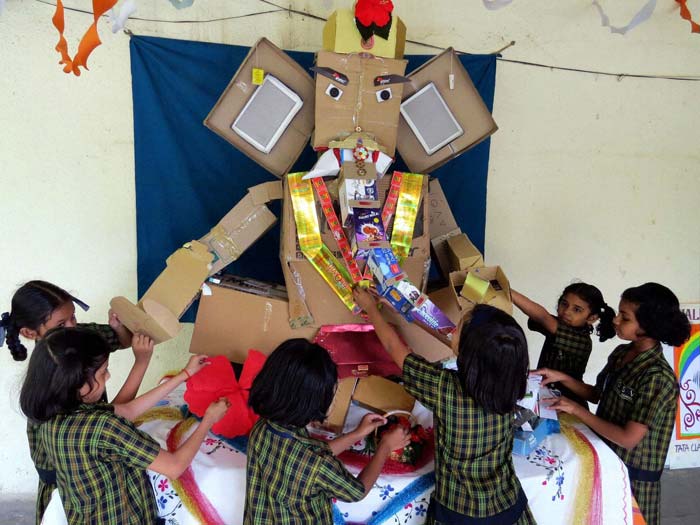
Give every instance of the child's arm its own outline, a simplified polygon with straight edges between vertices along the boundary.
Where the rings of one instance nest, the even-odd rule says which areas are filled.
[[[334,456],[337,456],[349,448],[355,443],[369,434],[382,425],[386,423],[386,419],[378,414],[368,414],[363,417],[361,422],[356,429],[335,439],[327,442]]]
[[[648,426],[635,421],[628,421],[624,426],[620,426],[603,419],[593,414],[586,408],[566,398],[562,397],[557,399],[550,407],[556,410],[570,413],[578,418],[591,429],[601,436],[628,450],[632,449],[639,444],[646,434],[648,430]]]
[[[573,378],[563,372],[547,368],[542,368],[530,372],[534,374],[542,375],[542,387],[555,382],[561,384],[578,396],[593,403],[598,403],[600,395],[597,389],[593,386]]]
[[[178,449],[172,453],[162,449],[156,458],[148,468],[166,476],[171,480],[176,479],[188,468],[191,463],[212,426],[224,416],[230,405],[226,398],[221,398],[217,401],[212,403],[207,409],[200,423],[196,429]]]
[[[112,401],[113,404],[122,404],[135,399],[152,356],[154,344],[152,340],[147,336],[140,334],[135,334],[132,338],[131,345],[134,355],[135,360],[131,370],[124,384]]]
[[[363,484],[365,488],[365,495],[367,495],[376,481],[387,458],[393,450],[400,449],[404,447],[410,443],[410,436],[407,429],[398,424],[395,428],[385,433],[380,442],[374,455],[366,467],[359,473],[357,477]]]
[[[117,314],[110,309],[109,312],[109,325],[114,331],[116,333],[122,349],[129,347],[132,342],[132,338],[133,334],[127,327],[122,324]]]
[[[531,319],[545,328],[548,332],[552,334],[556,333],[558,326],[558,322],[556,318],[548,312],[544,307],[525,296],[515,290],[511,289],[511,293],[513,302],[521,311]]]
[[[180,372],[172,378],[140,396],[126,403],[114,405],[114,413],[132,421],[153,406],[171,392],[178,386],[207,365],[206,356],[196,355],[191,357],[186,367]]]
[[[393,328],[381,315],[377,307],[376,300],[366,289],[356,286],[353,290],[353,296],[356,302],[366,313],[370,322],[372,323],[379,338],[382,344],[399,368],[403,369],[404,360],[411,352],[401,340]]]

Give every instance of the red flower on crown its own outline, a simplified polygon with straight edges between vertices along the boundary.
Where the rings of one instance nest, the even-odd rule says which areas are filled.
[[[394,7],[391,0],[358,0],[355,7],[355,16],[360,23],[364,26],[369,26],[373,24],[381,28],[391,21],[391,14]]]

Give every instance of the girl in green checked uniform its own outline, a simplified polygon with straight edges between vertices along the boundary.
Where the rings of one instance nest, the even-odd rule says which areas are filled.
[[[679,390],[677,380],[671,367],[663,356],[660,342],[680,346],[690,335],[689,320],[680,310],[677,297],[668,288],[656,283],[647,283],[624,291],[621,297],[618,314],[613,321],[619,338],[630,342],[617,347],[610,355],[594,386],[586,384],[560,372],[545,368],[534,371],[543,375],[543,383],[560,382],[576,394],[598,405],[595,416],[580,405],[562,397],[551,406],[555,409],[573,414],[603,438],[627,466],[633,494],[648,525],[659,525],[660,481],[673,428]]]
[[[81,326],[93,330],[104,337],[112,351],[132,346],[134,355],[134,363],[126,381],[114,399],[114,403],[123,403],[133,400],[137,393],[150,361],[153,349],[152,345],[140,346],[132,344],[132,333],[123,325],[115,314],[110,311],[109,324],[87,323],[77,323],[75,312],[75,304],[86,310],[90,307],[63,289],[49,282],[34,280],[24,284],[14,294],[11,301],[11,312],[3,313],[0,319],[0,334],[6,334],[6,337],[0,336],[0,347],[4,338],[15,361],[24,361],[27,356],[27,350],[20,340],[20,335],[30,340],[39,341],[52,328]],[[36,507],[36,524],[39,525],[56,485],[55,480],[55,471],[48,461],[45,453],[37,444],[37,426],[28,422],[27,433],[31,457],[39,476]]]
[[[513,303],[528,316],[528,327],[532,330],[540,333],[546,337],[536,368],[548,368],[560,371],[578,380],[582,380],[592,349],[591,334],[595,323],[600,321],[595,331],[602,343],[615,335],[613,320],[615,313],[606,303],[600,290],[595,286],[581,282],[569,284],[563,291],[558,301],[556,316],[552,315],[542,306],[516,291],[512,290]],[[554,386],[565,396],[587,407],[586,401],[578,397],[565,387],[559,384]]]
[[[438,363],[431,363],[411,352],[380,314],[373,295],[358,287],[353,291],[355,300],[366,312],[386,350],[403,372],[404,388],[424,405],[433,412],[435,433],[435,463],[436,485],[428,511],[427,523],[443,525],[529,525],[535,523],[513,466],[512,453],[514,434],[513,413],[517,400],[525,395],[529,364],[527,344],[522,330],[511,316],[491,306],[477,304],[469,321],[464,321],[453,342],[458,352],[457,371],[445,369]]]
[[[249,405],[260,417],[250,433],[247,454],[246,498],[243,525],[291,525],[332,524],[332,497],[344,501],[359,501],[369,492],[378,477],[386,459],[393,450],[402,448],[410,442],[407,431],[399,426],[383,435],[375,454],[366,467],[355,478],[335,456],[386,422],[385,418],[374,414],[366,415],[356,429],[328,443],[311,437],[306,428],[309,423],[325,419],[334,396],[337,382],[337,367],[326,350],[304,339],[291,339],[282,343],[267,359],[262,369],[255,379],[250,392]]]
[[[102,401],[106,383],[109,378],[108,363],[111,350],[105,339],[93,330],[82,328],[60,328],[49,331],[38,343],[32,353],[20,396],[21,409],[31,422],[38,426],[36,438],[49,463],[55,470],[56,482],[69,525],[112,525],[116,524],[155,525],[159,523],[155,503],[146,468],[175,479],[188,467],[212,425],[224,415],[229,405],[225,399],[212,403],[197,428],[177,451],[171,452],[164,451],[153,438],[136,428],[131,421],[155,404],[206,364],[204,356],[193,356],[184,370],[152,390],[125,404],[109,404]],[[138,335],[136,344],[153,345],[146,336]]]

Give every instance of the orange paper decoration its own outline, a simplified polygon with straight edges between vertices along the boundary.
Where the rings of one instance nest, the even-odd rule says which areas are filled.
[[[687,0],[676,0],[680,5],[680,14],[682,18],[689,21],[691,25],[691,33],[700,33],[700,25],[693,20],[690,11],[687,6]]]
[[[69,55],[67,42],[63,34],[65,26],[64,15],[64,8],[61,0],[57,0],[56,6],[56,10],[52,19],[53,24],[59,32],[59,41],[55,48],[61,55],[61,59],[59,63],[64,65],[63,71],[66,73],[72,72],[75,76],[80,76],[81,72],[79,68],[81,66],[87,70],[87,60],[90,54],[95,48],[101,44],[97,30],[97,24],[100,17],[117,3],[117,0],[92,0],[94,21],[83,36],[78,46],[78,50],[73,59]]]

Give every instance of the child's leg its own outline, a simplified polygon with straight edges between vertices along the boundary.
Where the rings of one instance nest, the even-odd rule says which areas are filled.
[[[651,482],[631,480],[632,492],[638,504],[647,525],[660,525],[660,481]]]

